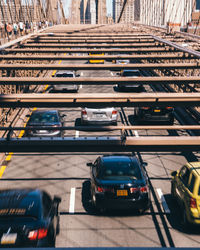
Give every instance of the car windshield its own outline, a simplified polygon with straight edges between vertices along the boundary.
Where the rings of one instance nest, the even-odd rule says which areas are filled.
[[[122,76],[130,76],[137,77],[141,76],[140,72],[138,71],[133,72],[129,71],[126,71],[122,73]]]
[[[100,177],[100,178],[108,180],[111,179],[117,179],[122,180],[134,179],[139,180],[142,178],[140,170],[138,166],[138,165],[135,164],[131,162],[123,162],[117,161],[119,162],[109,162],[107,163],[105,162],[103,167],[101,168]]]
[[[56,77],[71,77],[75,76],[71,73],[64,73],[60,74],[56,74]]]
[[[33,123],[58,123],[58,117],[56,113],[44,112],[46,113],[33,113],[30,119],[30,122]]]

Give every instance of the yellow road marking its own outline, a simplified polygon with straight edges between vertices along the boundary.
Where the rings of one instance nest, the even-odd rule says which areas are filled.
[[[1,166],[0,173],[0,178],[1,178],[7,166]]]
[[[6,165],[2,165],[4,166],[1,166],[0,171],[0,178],[2,178],[2,176],[7,166]],[[9,152],[9,153],[6,158],[5,161],[10,161],[12,157],[13,153],[14,152]],[[18,138],[22,138],[22,135],[23,137],[25,131],[23,130],[21,130],[19,135]],[[24,125],[25,128],[27,124],[27,123],[29,119],[30,118],[28,118]],[[48,86],[47,84],[44,89],[44,92],[47,90]],[[54,70],[52,74],[52,76],[54,76],[56,72],[56,70]],[[35,106],[32,111],[38,110],[37,109]],[[59,64],[61,64],[62,60],[61,61],[60,59]],[[66,53],[65,54],[66,56]]]

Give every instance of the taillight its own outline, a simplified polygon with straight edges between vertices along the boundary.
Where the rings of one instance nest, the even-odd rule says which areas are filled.
[[[35,231],[30,231],[28,235],[29,240],[35,240],[45,238],[47,235],[48,230],[46,229],[45,229],[41,228],[43,229],[33,230]]]
[[[151,108],[149,107],[141,107],[142,110],[149,110]]]
[[[172,107],[166,107],[167,110],[172,110],[174,108]]]
[[[130,187],[130,193],[134,193],[138,191],[140,189],[132,187],[131,189]]]
[[[98,192],[101,193],[106,192],[110,192],[114,193],[114,188],[106,187],[102,187],[98,186],[97,189]]]
[[[196,199],[192,198],[190,198],[190,208],[197,208],[197,206]]]
[[[143,193],[147,193],[148,189],[147,186],[143,186],[145,187],[140,187],[140,192]]]
[[[82,115],[87,115],[87,111],[86,110],[82,110]]]
[[[112,115],[116,115],[117,114],[117,110],[113,110],[112,113]]]

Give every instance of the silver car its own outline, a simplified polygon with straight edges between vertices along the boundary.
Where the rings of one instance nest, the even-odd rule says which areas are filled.
[[[94,108],[86,108],[82,109],[81,114],[81,122],[82,124],[95,125],[103,125],[110,124],[117,125],[118,112],[115,108],[111,107],[112,108],[100,108],[102,109]]]
[[[79,88],[79,85],[75,84],[60,84],[58,85],[53,85],[53,92],[67,92],[69,91],[78,92]],[[68,71],[60,70],[55,73],[54,77],[69,78],[75,78],[76,76],[75,72],[73,71]]]

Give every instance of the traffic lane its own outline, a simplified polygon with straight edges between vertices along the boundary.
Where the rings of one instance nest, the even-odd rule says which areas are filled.
[[[89,206],[89,191],[87,183],[89,176],[89,169],[86,165],[87,162],[95,160],[99,154],[76,154],[72,155],[68,154],[14,154],[10,163],[6,169],[1,182],[1,188],[30,187],[38,188],[46,190],[52,195],[57,195],[61,196],[62,200],[60,207],[61,218],[60,222],[61,230],[56,242],[56,247],[96,247],[100,246],[104,247],[108,246],[112,247],[127,246],[160,246],[159,240],[150,214],[148,213],[143,216],[132,214],[121,213],[115,214],[111,213],[100,216],[90,215],[87,210],[87,206]],[[74,211],[70,212],[71,202],[71,197],[72,188],[75,188]]]

